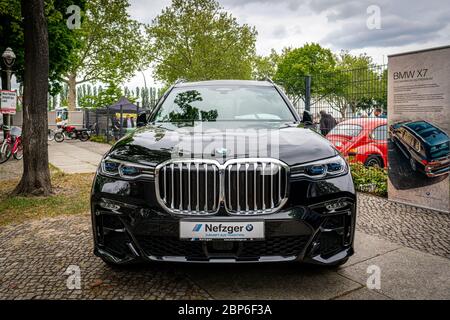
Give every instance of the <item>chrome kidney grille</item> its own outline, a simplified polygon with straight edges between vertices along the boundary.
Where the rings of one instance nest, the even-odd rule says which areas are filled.
[[[287,199],[287,191],[288,167],[280,162],[273,159],[256,159],[250,162],[239,160],[232,160],[227,163],[224,172],[224,201],[227,212],[231,214],[262,214],[273,213],[283,205]]]
[[[287,200],[288,191],[289,167],[281,161],[274,159],[232,159],[222,165],[217,160],[199,159],[176,159],[165,162],[157,166],[155,174],[156,193],[158,201],[162,207],[171,213],[189,215],[209,215],[217,213],[222,206],[230,215],[249,215],[273,213],[281,208]]]
[[[219,208],[219,192],[220,186],[219,171],[216,163],[206,160],[192,160],[188,161],[174,160],[156,169],[157,173],[156,178],[156,189],[157,197],[161,204],[170,212],[180,214],[211,214],[217,212]]]

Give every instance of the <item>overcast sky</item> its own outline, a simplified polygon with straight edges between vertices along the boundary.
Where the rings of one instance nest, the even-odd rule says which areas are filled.
[[[256,46],[258,54],[265,55],[274,47],[279,53],[283,47],[299,47],[308,42],[316,42],[336,53],[343,49],[348,50],[353,54],[368,53],[377,64],[387,63],[387,55],[402,52],[446,45],[450,45],[450,0],[428,0],[424,1],[414,0],[269,0],[218,0],[224,9],[232,13],[239,21],[256,27],[258,34]],[[128,11],[133,18],[148,25],[165,7],[170,5],[171,0],[130,0],[131,6]],[[144,85],[144,78],[141,72],[124,84],[132,88]],[[148,87],[154,85],[151,68],[144,71]],[[17,84],[13,80],[13,88],[17,88]],[[380,19],[376,20],[378,11]]]
[[[308,42],[316,42],[337,52],[344,48],[354,54],[365,53],[373,57],[376,63],[387,63],[387,55],[395,53],[450,44],[450,5],[448,0],[409,1],[405,0],[350,0],[346,1],[334,0],[219,0],[224,9],[232,13],[240,22],[255,26],[258,32],[257,54],[268,54],[271,48],[275,48],[279,53],[285,46],[299,47]],[[149,23],[162,9],[170,4],[171,0],[131,0],[130,15],[142,23]],[[129,86],[143,85],[143,76],[139,74],[128,82]],[[152,83],[151,70],[145,72],[148,83]],[[378,11],[380,19],[376,20]]]

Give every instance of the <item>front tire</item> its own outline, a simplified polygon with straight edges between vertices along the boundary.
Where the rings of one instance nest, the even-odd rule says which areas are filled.
[[[383,168],[383,162],[381,158],[377,155],[370,155],[366,160],[364,164],[366,167],[370,167]]]
[[[21,160],[23,157],[23,147],[22,143],[20,143],[17,148],[17,151],[13,154],[15,155],[13,155],[16,160]]]
[[[50,141],[54,140],[55,134],[55,132],[53,130],[49,129],[48,132],[48,141]]]
[[[410,162],[410,166],[412,170],[412,171],[416,172],[417,171],[417,167],[416,162],[414,159],[415,158],[410,157],[409,162]]]
[[[79,139],[84,142],[89,140],[89,136],[87,132],[83,132],[80,134],[80,138]]]
[[[57,132],[56,134],[55,132],[54,139],[57,142],[63,142],[65,138],[63,133],[59,132]]]
[[[0,163],[4,163],[5,162],[10,158],[12,150],[11,151],[11,147],[8,143],[4,142],[0,147]]]

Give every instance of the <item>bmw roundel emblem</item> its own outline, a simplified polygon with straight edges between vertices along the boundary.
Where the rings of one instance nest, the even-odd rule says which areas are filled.
[[[245,227],[248,232],[249,230],[249,232],[253,230],[253,228],[254,228],[252,224],[249,224]]]
[[[216,154],[218,154],[224,156],[228,153],[228,149],[224,148],[216,148],[215,150]]]

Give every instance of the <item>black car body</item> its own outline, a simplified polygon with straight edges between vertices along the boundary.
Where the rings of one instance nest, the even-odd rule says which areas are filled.
[[[245,262],[302,261],[326,265],[337,265],[345,262],[353,253],[356,207],[356,199],[354,187],[347,163],[327,140],[312,130],[300,128],[298,116],[283,92],[270,81],[228,81],[178,83],[168,90],[149,117],[146,125],[118,141],[104,157],[94,180],[91,199],[92,219],[96,254],[108,263],[123,264],[139,261],[214,262]],[[260,142],[270,135],[278,136],[276,158],[258,154],[258,144],[274,149],[274,143]],[[199,153],[189,149],[202,146]],[[250,134],[250,130],[258,130],[256,137]],[[215,104],[228,107],[214,109]],[[201,237],[196,237],[197,232],[203,232]]]
[[[423,120],[418,121],[408,121],[396,123],[390,126],[389,134],[391,139],[399,148],[409,161],[412,170],[422,172],[428,177],[434,177],[448,174],[450,169],[449,142],[449,137],[443,130],[432,124]]]

